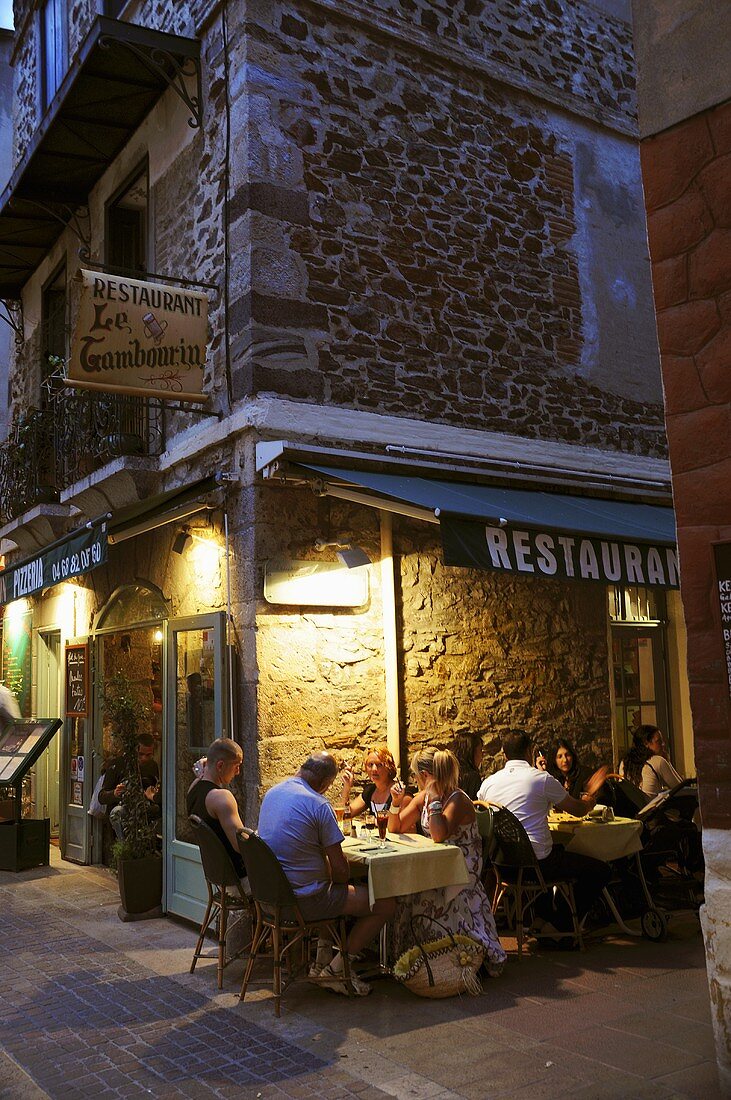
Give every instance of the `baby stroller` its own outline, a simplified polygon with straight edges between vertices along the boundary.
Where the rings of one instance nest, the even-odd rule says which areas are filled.
[[[696,913],[702,901],[702,886],[696,875],[703,868],[700,834],[692,820],[698,806],[697,787],[694,780],[687,780],[651,799],[622,776],[608,777],[606,786],[615,799],[614,808],[618,816],[634,817],[642,822],[642,849],[636,855],[613,862],[613,878],[605,894],[605,901],[615,920],[625,932],[631,933],[624,920],[640,915],[643,937],[659,942],[666,937],[669,913],[690,909]]]

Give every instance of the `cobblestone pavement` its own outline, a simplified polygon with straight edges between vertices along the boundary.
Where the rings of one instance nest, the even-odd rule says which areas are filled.
[[[223,992],[216,991],[214,963],[200,963],[194,975],[187,974],[196,934],[187,926],[164,920],[125,925],[118,921],[116,883],[103,869],[78,869],[55,858],[53,867],[15,876],[0,872],[0,909],[4,948],[0,1005],[0,1100],[35,1100],[92,1097],[326,1097],[497,1098],[560,1097],[584,1098],[621,1097],[713,1100],[720,1095],[715,1067],[702,942],[695,917],[675,917],[666,944],[616,939],[590,947],[586,954],[531,955],[519,963],[513,955],[502,978],[488,982],[483,997],[433,1001],[417,1000],[392,982],[379,982],[371,997],[353,1002],[300,982],[285,995],[282,1019],[276,1021],[263,964],[258,985],[243,1004],[237,999],[241,963],[227,970]]]

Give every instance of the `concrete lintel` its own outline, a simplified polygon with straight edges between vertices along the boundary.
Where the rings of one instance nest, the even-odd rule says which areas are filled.
[[[562,470],[578,478],[595,475],[610,483],[612,479],[624,479],[655,487],[657,492],[667,492],[670,480],[669,464],[664,460],[554,441],[463,428],[400,417],[267,397],[260,397],[239,406],[224,420],[203,428],[197,425],[176,436],[174,443],[160,458],[160,470],[164,471],[188,461],[250,429],[259,440],[315,443],[319,446],[340,445],[357,449],[377,448],[393,457],[419,454],[422,463],[448,456],[453,460],[489,461],[541,468],[547,473]]]
[[[159,491],[160,478],[158,460],[154,458],[121,457],[111,461],[88,476],[72,485],[62,493],[62,500],[77,507],[83,514],[90,518],[108,511],[114,511],[154,494]]]
[[[6,539],[15,544],[16,549],[24,554],[40,549],[66,534],[76,510],[68,504],[44,504],[36,506],[0,529],[0,539]]]

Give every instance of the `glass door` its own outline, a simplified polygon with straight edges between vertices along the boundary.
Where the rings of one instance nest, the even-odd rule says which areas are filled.
[[[88,668],[85,672],[87,678],[84,701],[77,714],[72,716],[67,713],[68,708],[64,706],[65,717],[61,735],[59,790],[62,807],[60,826],[60,845],[63,859],[87,865],[91,860],[93,821],[87,812],[90,795],[94,781],[93,776],[92,727],[89,709],[90,691],[89,685],[93,679],[92,669]],[[64,665],[68,665],[68,650],[83,650],[90,660],[92,651],[88,638],[67,640]],[[81,777],[79,777],[79,759],[82,763]]]
[[[165,905],[167,912],[198,922],[203,918],[207,894],[198,849],[188,822],[186,795],[194,777],[192,768],[195,761],[205,755],[208,747],[215,738],[228,735],[227,686],[224,643],[225,637],[225,614],[221,612],[169,621],[168,706],[164,793],[168,843],[166,847]]]
[[[41,718],[54,718],[61,717],[59,700],[61,640],[59,631],[37,633],[37,680],[36,713]],[[54,736],[48,748],[39,759],[33,769],[33,785],[34,817],[50,819],[50,834],[53,839],[59,838],[60,815],[59,790],[60,738]]]
[[[658,725],[670,739],[665,680],[663,633],[662,627],[648,627],[612,626],[612,662],[613,666],[617,760],[620,761],[632,743],[633,734],[643,724]]]

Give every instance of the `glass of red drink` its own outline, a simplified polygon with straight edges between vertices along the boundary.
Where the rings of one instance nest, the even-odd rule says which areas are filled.
[[[379,845],[382,849],[386,847],[386,838],[388,822],[388,810],[377,810],[376,816],[379,838]]]

